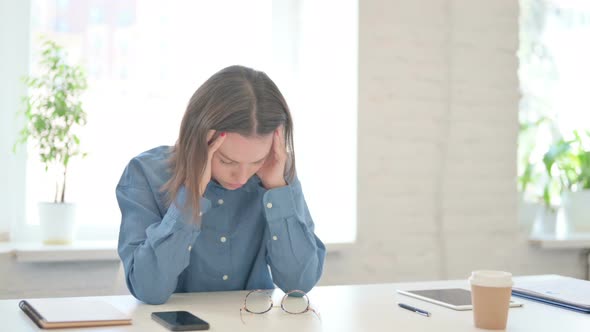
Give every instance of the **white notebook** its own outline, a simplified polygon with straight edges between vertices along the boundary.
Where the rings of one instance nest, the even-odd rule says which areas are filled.
[[[19,307],[41,328],[87,327],[92,326],[127,325],[131,324],[131,317],[123,313],[108,303],[98,299],[76,298],[47,298],[45,299],[36,299],[24,300],[19,303]]]
[[[545,299],[566,304],[577,307],[590,309],[590,281],[555,275],[542,276],[534,277],[525,281],[517,281],[513,287],[513,291],[518,292],[538,298]]]

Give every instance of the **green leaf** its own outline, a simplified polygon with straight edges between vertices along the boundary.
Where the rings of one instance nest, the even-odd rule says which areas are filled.
[[[551,196],[549,186],[549,184],[546,184],[543,190],[543,199],[546,207],[551,207]]]
[[[570,149],[570,143],[562,140],[559,140],[556,145],[551,146],[548,152],[544,154],[543,161],[548,174],[551,175],[551,170],[553,165],[556,161],[567,153]]]

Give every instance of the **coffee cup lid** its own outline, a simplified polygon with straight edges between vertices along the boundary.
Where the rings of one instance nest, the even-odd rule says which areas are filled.
[[[481,270],[473,271],[469,279],[470,283],[474,285],[482,286],[487,287],[512,287],[513,283],[512,278],[512,274],[508,272],[501,271]]]

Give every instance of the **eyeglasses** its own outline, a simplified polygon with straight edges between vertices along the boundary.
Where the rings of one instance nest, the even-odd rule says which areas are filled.
[[[258,314],[263,314],[269,312],[272,308],[279,307],[274,305],[270,292],[266,290],[253,290],[248,293],[245,298],[243,307],[240,310],[240,316],[243,323],[245,323],[242,314],[244,311],[249,313]],[[286,293],[282,298],[280,308],[287,313],[292,314],[302,314],[311,311],[321,320],[319,313],[317,311],[310,307],[310,302],[306,293],[299,290],[293,290]]]

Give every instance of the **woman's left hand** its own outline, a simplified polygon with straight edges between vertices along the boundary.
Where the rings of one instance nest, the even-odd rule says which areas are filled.
[[[284,178],[285,167],[287,159],[287,155],[285,141],[283,131],[283,127],[282,125],[274,131],[272,147],[266,160],[263,165],[256,174],[261,180],[263,185],[267,190],[279,187],[286,186],[287,184]]]

